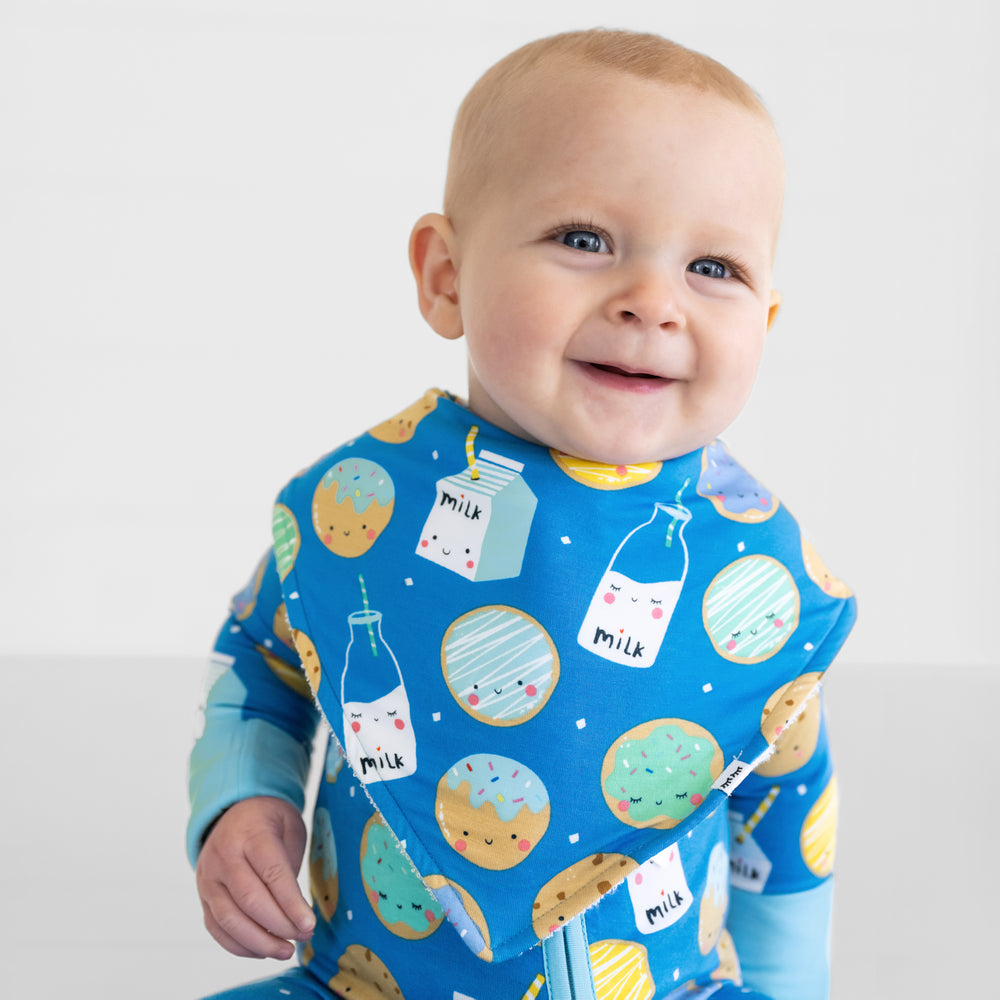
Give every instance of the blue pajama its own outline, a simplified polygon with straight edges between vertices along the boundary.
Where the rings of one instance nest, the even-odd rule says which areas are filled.
[[[530,1000],[766,996],[779,1000],[822,1000],[826,995],[837,789],[817,684],[854,622],[854,597],[827,571],[785,507],[716,443],[669,462],[615,469],[581,462],[520,440],[480,420],[449,396],[433,392],[291,480],[275,505],[274,544],[237,598],[217,640],[201,738],[192,753],[188,852],[195,861],[204,832],[224,808],[250,795],[277,795],[302,808],[312,738],[321,715],[332,729],[307,857],[318,928],[298,971],[219,996],[384,996]]]

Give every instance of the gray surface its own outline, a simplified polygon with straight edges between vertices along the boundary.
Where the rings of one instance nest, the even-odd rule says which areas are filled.
[[[201,927],[200,909],[182,847],[186,808],[185,763],[191,743],[203,664],[190,660],[125,660],[0,658],[4,697],[0,747],[5,764],[0,883],[0,963],[5,973],[4,997],[37,999],[72,995],[117,1000],[186,1000],[266,974],[279,966],[233,958],[216,947]],[[837,666],[827,688],[841,787],[841,829],[838,849],[833,1000],[882,1000],[886,997],[999,996],[1000,987],[988,983],[1000,923],[995,902],[1000,884],[994,857],[996,814],[987,794],[997,783],[989,768],[1000,672],[985,668],[910,669]]]

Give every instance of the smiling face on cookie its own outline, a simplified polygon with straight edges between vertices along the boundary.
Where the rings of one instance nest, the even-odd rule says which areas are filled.
[[[508,606],[495,605],[476,609],[460,617],[449,626],[442,643],[442,667],[449,689],[460,706],[472,717],[490,725],[509,726],[520,724],[534,717],[544,707],[556,685],[559,674],[559,658],[553,642],[544,628],[530,615]]]
[[[441,906],[424,885],[408,860],[401,851],[394,837],[375,814],[367,823],[362,835],[360,862],[362,878],[369,901],[378,918],[393,934],[406,939],[420,939],[429,936],[440,926],[444,915]]]
[[[644,723],[624,733],[609,749],[605,757],[601,773],[602,789],[608,807],[621,822],[640,828],[651,827],[670,829],[686,818],[702,804],[723,766],[723,753],[711,733],[695,723],[680,719],[660,719]]]
[[[764,777],[776,777],[788,774],[804,766],[812,757],[818,742],[822,712],[821,700],[818,693],[818,686],[821,676],[819,672],[809,672],[776,690],[768,700],[762,712],[761,732],[774,748],[773,754],[756,768],[756,773]]]
[[[312,510],[314,530],[326,548],[337,555],[349,558],[360,556],[369,550],[392,517],[395,496],[394,485],[386,470],[379,465],[366,459],[354,457],[338,462],[326,472],[314,492]]]
[[[442,834],[453,849],[475,865],[492,870],[506,870],[519,864],[529,855],[548,828],[550,809],[548,793],[540,778],[532,771],[517,761],[497,755],[475,754],[464,758],[445,773],[438,783],[435,812]]]

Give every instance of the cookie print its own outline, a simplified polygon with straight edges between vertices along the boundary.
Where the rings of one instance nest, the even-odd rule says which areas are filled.
[[[654,480],[662,468],[662,462],[625,465],[615,465],[591,461],[575,457],[551,448],[549,453],[558,468],[573,480],[594,489],[605,490],[619,490],[626,489]]]
[[[812,544],[802,538],[802,553],[805,570],[810,579],[815,583],[829,596],[834,598],[845,599],[851,596],[852,592],[847,585],[832,574]]]
[[[701,805],[723,768],[723,753],[711,733],[696,723],[681,719],[668,718],[648,721],[627,731],[613,743],[605,755],[601,775],[602,792],[609,809],[622,822],[638,828],[655,827],[661,829],[672,829]]]
[[[554,644],[547,632],[533,617],[512,607],[493,605],[473,610],[456,619],[447,629],[442,644],[442,667],[448,688],[460,706],[472,717],[493,726],[511,726],[525,722],[539,713],[551,696],[559,677],[559,658]]]
[[[293,630],[293,639],[296,649],[299,654],[303,670],[309,687],[318,696],[322,674],[322,669],[319,657],[314,644],[310,638],[302,630]]]
[[[596,1000],[653,1000],[655,987],[646,948],[637,942],[607,938],[589,945],[589,954]]]
[[[800,833],[800,847],[803,859],[808,869],[819,878],[825,878],[832,873],[836,849],[836,831],[838,812],[837,780],[835,774],[807,815]]]
[[[698,494],[709,499],[717,512],[727,519],[745,523],[757,523],[765,521],[772,517],[779,507],[779,502],[771,492],[735,461],[721,441],[716,440],[703,449],[701,474],[697,487]]]
[[[798,625],[800,606],[799,592],[789,571],[778,561],[768,556],[752,555],[737,560],[720,571],[708,587],[703,600],[703,623],[715,650],[726,659],[737,663],[750,664],[766,660],[780,651]]]
[[[625,855],[614,853],[597,853],[580,860],[553,877],[540,889],[535,898],[532,911],[532,926],[539,939],[545,938],[577,914],[595,903],[638,867],[634,860]]]
[[[425,883],[433,892],[444,913],[445,917],[456,929],[466,946],[483,961],[491,962],[493,955],[490,943],[490,932],[481,908],[472,897],[462,886],[440,874],[433,874],[425,878]]]
[[[395,500],[395,489],[392,479],[383,467],[367,459],[352,456],[336,463],[328,469],[317,486],[313,496],[312,515],[314,530],[325,547],[335,554],[347,558],[354,558],[367,553],[392,518]]]
[[[333,827],[329,811],[322,807],[316,809],[313,820],[309,865],[309,881],[312,898],[324,919],[329,922],[332,918],[338,904],[339,884],[338,864]]]
[[[550,815],[549,795],[540,778],[526,766],[513,759],[497,755],[473,754],[460,760],[442,776],[437,787],[435,813],[442,834],[451,847],[474,865],[491,870],[508,870],[525,860],[547,831]]]
[[[360,944],[350,944],[338,959],[338,972],[329,980],[328,987],[341,997],[348,997],[352,1000],[405,1000],[395,979],[383,961],[369,948]]]
[[[816,749],[820,731],[822,713],[821,700],[818,693],[818,685],[822,675],[818,672],[809,672],[780,687],[770,696],[762,712],[761,733],[774,748],[772,755],[756,767],[755,773],[763,777],[777,777],[791,773],[808,763]]]
[[[275,677],[302,697],[308,698],[312,697],[312,690],[301,666],[294,666],[277,657],[269,650],[261,645],[254,648]]]
[[[276,504],[273,509],[272,522],[273,549],[280,581],[283,582],[294,566],[299,549],[301,540],[297,521],[294,515],[288,507],[282,504]]]
[[[386,443],[395,444],[411,441],[420,421],[436,409],[441,393],[437,390],[429,390],[423,397],[399,413],[372,428],[368,433],[375,439]]]
[[[364,828],[361,839],[360,860],[361,874],[368,899],[378,918],[389,931],[399,937],[411,940],[426,938],[439,928],[444,916],[441,906],[425,886],[400,848],[395,838],[377,815],[373,815]]]

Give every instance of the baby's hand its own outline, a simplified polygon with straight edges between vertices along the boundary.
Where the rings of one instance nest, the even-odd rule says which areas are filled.
[[[218,943],[234,954],[246,957],[289,959],[295,953],[291,940],[309,940],[315,927],[315,917],[298,886],[297,877],[306,842],[306,829],[300,813],[286,801],[271,797],[254,797],[236,803],[222,815],[204,843],[197,863],[196,879],[207,929]]]

